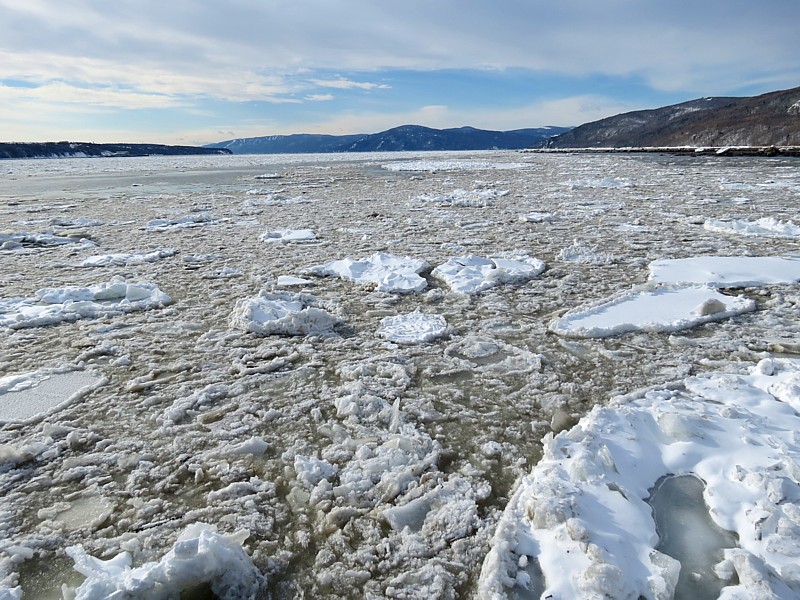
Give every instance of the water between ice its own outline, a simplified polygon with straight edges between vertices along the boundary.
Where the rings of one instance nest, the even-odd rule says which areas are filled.
[[[703,498],[704,483],[694,475],[666,476],[659,480],[654,487],[648,502],[652,508],[660,540],[655,549],[681,562],[681,568],[674,596],[675,600],[712,600],[718,598],[723,587],[728,584],[715,575],[714,566],[723,559],[723,549],[737,547],[737,541],[734,534],[720,528],[712,521]]]

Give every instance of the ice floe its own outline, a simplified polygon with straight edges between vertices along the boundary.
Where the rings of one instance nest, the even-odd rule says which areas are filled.
[[[743,287],[793,283],[800,280],[800,258],[785,257],[703,256],[680,259],[661,259],[650,263],[650,281],[658,283],[683,283],[704,284],[720,288]]]
[[[40,250],[47,249],[69,245],[76,245],[82,247],[90,247],[96,245],[91,240],[81,237],[59,236],[52,233],[22,233],[0,233],[0,251]]]
[[[17,374],[0,377],[0,423],[11,421],[24,421],[42,416],[52,409],[68,405],[96,389],[107,380],[96,372],[75,369],[74,367],[67,366],[59,368],[48,368],[26,373]]]
[[[116,277],[109,281],[85,287],[75,286],[68,286],[60,288],[45,288],[38,290],[33,298],[0,299],[0,327],[8,327],[14,329],[45,326],[87,318],[110,316],[162,307],[171,303],[171,299],[154,284],[149,282],[129,283],[122,278]]]
[[[736,220],[730,221],[718,219],[707,219],[703,225],[706,230],[728,234],[755,237],[800,238],[800,226],[790,220],[784,221],[771,217],[763,217],[753,221]]]
[[[389,341],[401,344],[420,344],[429,342],[444,336],[447,331],[447,323],[443,316],[422,313],[418,310],[408,314],[384,317],[378,330],[378,334]]]
[[[526,163],[510,162],[500,162],[472,160],[417,160],[415,161],[401,161],[389,163],[381,165],[383,169],[391,171],[466,171],[489,170],[508,170],[521,169],[527,167]]]
[[[489,188],[490,189],[477,189],[470,191],[462,189],[458,189],[446,194],[426,194],[415,197],[415,200],[419,201],[436,203],[448,206],[483,208],[492,206],[494,199],[504,196],[508,194],[508,190],[497,190]]]
[[[163,218],[150,220],[145,224],[145,229],[149,231],[165,231],[177,229],[194,228],[216,223],[218,219],[212,215],[207,213],[198,213],[170,219]]]
[[[604,337],[639,331],[652,332],[674,332],[712,321],[719,320],[755,310],[755,301],[741,297],[727,296],[708,286],[674,285],[645,285],[616,295],[610,298],[573,309],[550,322],[549,330],[564,336],[581,338]]]
[[[596,247],[577,240],[576,240],[569,246],[562,249],[559,253],[558,258],[565,261],[582,264],[604,265],[615,263],[615,258],[609,253],[603,252]]]
[[[120,266],[139,265],[157,261],[161,259],[174,256],[177,252],[175,248],[166,248],[162,249],[157,249],[147,253],[118,253],[97,255],[86,258],[76,265],[80,267],[93,267]]]
[[[317,237],[314,231],[310,229],[278,229],[280,230],[268,231],[261,235],[259,239],[264,242],[273,243],[300,243],[314,241]]]
[[[232,327],[261,335],[299,335],[330,334],[335,326],[343,320],[331,312],[332,307],[321,302],[314,296],[309,294],[282,292],[272,292],[262,291],[259,296],[237,300],[230,321]]]
[[[502,284],[517,284],[526,282],[537,277],[544,271],[546,264],[542,261],[526,254],[514,253],[507,253],[488,258],[472,255],[454,257],[433,269],[431,275],[445,282],[453,292],[469,295],[478,293]]]
[[[334,261],[308,268],[305,272],[310,275],[336,277],[362,284],[369,284],[376,285],[376,289],[383,292],[404,293],[420,292],[427,287],[427,281],[419,274],[429,268],[429,264],[424,260],[398,256],[385,253],[376,253],[364,259],[358,260],[347,258]]]
[[[722,598],[796,598],[800,593],[797,532],[800,528],[800,485],[798,479],[800,418],[795,410],[800,403],[800,361],[764,359],[746,375],[711,375],[688,378],[679,386],[652,390],[614,400],[609,407],[596,407],[571,430],[546,437],[544,457],[520,482],[499,523],[492,548],[483,565],[480,586],[481,598],[504,599],[514,588],[521,594],[557,598],[637,598],[672,599],[679,578],[680,562],[656,549],[660,536],[695,534],[697,544],[703,544],[703,532],[687,531],[678,518],[671,526],[675,531],[657,531],[648,499],[661,477],[691,475],[703,482],[705,507],[675,507],[690,514],[707,513],[718,527],[739,536],[736,548],[712,548],[713,570],[690,574],[690,587],[705,579],[718,579]]]
[[[243,549],[242,544],[249,535],[246,530],[227,535],[217,532],[215,527],[202,523],[194,523],[185,528],[171,550],[158,561],[149,562],[137,567],[132,567],[132,556],[126,551],[106,561],[90,556],[80,545],[67,547],[66,552],[75,563],[74,568],[87,578],[79,587],[71,592],[75,600],[103,600],[117,598],[165,600],[178,597],[184,592],[191,592],[205,583],[219,600],[255,600],[266,585],[266,580]]]

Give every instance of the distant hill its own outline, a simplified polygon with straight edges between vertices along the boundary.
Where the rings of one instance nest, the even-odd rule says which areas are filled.
[[[565,127],[548,127],[502,131],[492,131],[466,127],[447,129],[436,129],[415,125],[405,125],[378,133],[335,136],[331,135],[301,134],[234,139],[207,145],[208,148],[225,148],[236,154],[258,154],[351,152],[397,151],[520,149],[541,147],[551,137],[569,130]]]
[[[549,140],[547,146],[551,148],[636,147],[668,147],[687,146],[696,147],[717,146],[800,146],[800,87],[751,97],[708,97],[660,108],[626,113],[582,125]]]
[[[61,141],[61,142],[23,143],[0,143],[0,159],[43,158],[69,158],[115,156],[181,155],[231,154],[230,150],[192,146],[177,146],[154,144],[103,144]]]

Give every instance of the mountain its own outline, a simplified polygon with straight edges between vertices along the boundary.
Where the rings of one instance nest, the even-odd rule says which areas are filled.
[[[73,158],[110,156],[183,155],[231,154],[230,150],[192,146],[175,146],[155,144],[105,144],[61,141],[61,142],[25,143],[0,143],[0,159],[21,158]]]
[[[547,146],[551,148],[634,147],[667,147],[688,146],[695,147],[718,146],[800,146],[800,87],[751,97],[716,97],[702,98],[660,108],[626,113],[582,125],[549,140]]]
[[[502,131],[490,131],[467,127],[447,129],[436,129],[415,125],[405,125],[377,133],[336,136],[330,135],[300,134],[235,139],[207,145],[208,148],[225,148],[236,154],[254,154],[352,152],[444,150],[522,149],[541,147],[550,137],[570,130],[565,127],[548,127]]]

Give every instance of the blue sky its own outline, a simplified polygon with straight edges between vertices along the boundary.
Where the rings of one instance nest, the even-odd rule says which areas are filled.
[[[81,0],[0,0],[0,141],[81,140],[203,144],[239,137],[294,133],[370,133],[409,123],[438,127],[472,126],[500,130],[551,125],[575,125],[631,110],[657,107],[703,96],[752,95],[800,85],[800,0],[401,0]]]

